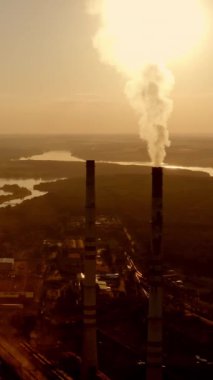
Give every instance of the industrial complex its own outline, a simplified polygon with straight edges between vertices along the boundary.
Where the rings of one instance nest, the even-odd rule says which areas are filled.
[[[96,210],[95,177],[95,162],[91,160],[86,162],[86,190],[85,215],[71,217],[65,239],[58,241],[47,237],[33,259],[4,257],[0,258],[0,291],[1,331],[0,354],[8,375],[4,378],[85,380],[106,379],[144,379],[149,380],[203,378],[211,378],[212,364],[205,355],[210,350],[212,335],[212,324],[213,311],[210,305],[201,301],[197,293],[181,274],[164,263],[162,242],[163,236],[163,169],[159,167],[152,167],[152,195],[149,257],[144,260],[144,268],[138,260],[140,249],[124,222],[116,215],[97,215]],[[203,355],[196,353],[198,345]]]

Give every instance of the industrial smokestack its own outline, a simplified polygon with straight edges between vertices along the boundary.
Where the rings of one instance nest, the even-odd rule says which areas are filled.
[[[83,286],[83,316],[84,326],[83,345],[82,378],[84,380],[91,380],[96,379],[97,366],[97,347],[96,324],[96,242],[95,219],[95,162],[92,160],[86,160],[86,206],[85,210],[86,216],[85,249],[84,256],[84,274],[85,276]]]
[[[147,353],[147,380],[162,380],[162,254],[161,250],[162,236],[162,229],[163,219],[162,215],[163,183],[163,171],[162,167],[153,167],[152,170],[152,236],[151,238],[152,242],[150,264],[150,287],[151,287],[149,300],[148,321],[148,330]]]

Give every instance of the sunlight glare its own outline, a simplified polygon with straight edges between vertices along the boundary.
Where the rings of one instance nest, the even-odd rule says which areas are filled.
[[[101,18],[101,27],[94,40],[94,44],[99,49],[102,60],[108,63],[116,65],[119,70],[128,73],[134,72],[140,70],[142,65],[149,63],[166,64],[185,55],[190,51],[201,41],[206,29],[205,13],[200,0],[133,0],[129,1],[123,0],[101,0],[96,3],[95,13],[98,13]]]

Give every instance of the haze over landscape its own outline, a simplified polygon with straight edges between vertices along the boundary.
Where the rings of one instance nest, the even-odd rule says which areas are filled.
[[[96,32],[99,25],[98,17],[89,17],[85,10],[86,0],[62,0],[58,1],[44,0],[22,0],[18,1],[10,0],[0,0],[0,43],[1,47],[0,80],[1,85],[0,96],[0,111],[1,133],[138,133],[137,117],[129,105],[123,93],[125,79],[112,68],[100,63],[92,43],[92,38]],[[174,62],[170,66],[176,80],[173,96],[175,107],[169,122],[169,129],[174,133],[211,134],[213,113],[212,109],[213,95],[213,54],[210,48],[213,37],[213,29],[211,19],[213,15],[213,4],[211,0],[202,0],[207,19],[206,24],[207,29],[204,38],[193,51],[189,54]]]

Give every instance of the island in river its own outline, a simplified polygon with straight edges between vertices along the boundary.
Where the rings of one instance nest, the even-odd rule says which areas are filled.
[[[6,184],[0,188],[3,192],[4,193],[0,195],[0,204],[2,204],[11,200],[19,198],[20,199],[24,198],[27,196],[31,195],[31,191],[23,187],[18,186],[20,185],[15,184],[9,185],[11,184]]]

